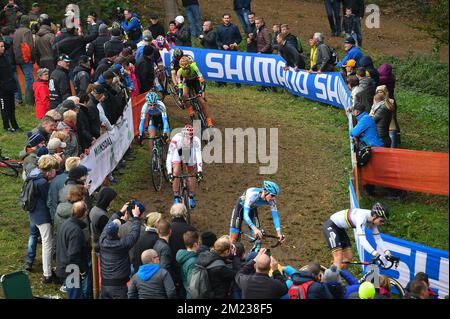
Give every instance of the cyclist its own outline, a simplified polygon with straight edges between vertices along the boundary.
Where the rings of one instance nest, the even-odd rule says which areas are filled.
[[[281,231],[281,226],[278,213],[276,198],[280,192],[279,186],[275,183],[271,181],[263,181],[263,188],[257,188],[255,187],[247,189],[238,199],[236,204],[233,210],[230,225],[230,237],[233,243],[234,242],[238,241],[240,237],[242,221],[244,220],[247,224],[256,238],[262,238],[263,235],[260,229],[260,223],[259,223],[257,207],[262,206],[270,206],[271,208],[273,223],[279,239],[282,243],[284,240],[284,236]]]
[[[209,112],[208,106],[204,98],[205,87],[206,85],[204,78],[196,64],[192,59],[186,56],[182,56],[179,62],[180,67],[177,72],[178,84],[179,89],[179,93],[180,99],[182,94],[184,105],[189,104],[187,110],[189,115],[192,119],[194,115],[192,104],[188,102],[189,96],[189,90],[194,89],[197,95],[199,103],[203,111],[206,118],[208,127],[213,127],[213,122]]]
[[[193,209],[196,205],[195,195],[196,181],[200,181],[203,179],[202,168],[201,140],[196,136],[194,136],[194,129],[192,125],[186,124],[181,132],[175,135],[172,139],[169,146],[166,162],[166,166],[169,180],[173,185],[172,186],[174,196],[173,203],[181,203],[181,199],[179,191],[180,185],[180,179],[174,177],[181,175],[182,169],[182,163],[186,164],[189,176],[193,174],[195,170],[195,165],[197,168],[196,178],[191,176],[188,180],[189,192],[189,204]]]
[[[172,50],[171,49],[171,48],[164,37],[160,35],[156,39],[152,40],[151,45],[154,46],[160,53],[164,48],[168,51]],[[161,53],[155,63],[155,74],[158,75],[160,72],[164,72],[164,66],[162,58],[162,57]],[[161,84],[163,81],[163,79],[161,75],[155,76],[155,80],[154,81],[156,89],[160,92],[164,90]]]
[[[141,146],[143,138],[143,134],[145,127],[146,114],[148,117],[147,125],[148,129],[149,137],[155,137],[156,132],[156,128],[162,128],[162,132],[166,141],[170,130],[165,104],[158,99],[158,95],[154,92],[148,92],[146,96],[146,101],[142,107],[140,120],[138,141]],[[153,140],[150,140],[150,153],[153,148]]]
[[[384,257],[389,260],[392,256],[391,252],[386,248],[377,227],[383,225],[389,214],[389,210],[380,203],[375,203],[370,210],[357,208],[344,210],[335,213],[323,224],[323,233],[329,247],[332,252],[333,258],[333,263],[343,269],[347,269],[348,265],[341,263],[347,261],[349,262],[353,260],[353,255],[350,240],[345,230],[351,228],[356,228],[357,235],[364,249],[371,253],[374,258],[380,260],[381,256],[377,250],[373,248],[371,244],[367,241],[365,231],[366,226],[372,231],[377,247],[381,249],[384,253]]]
[[[179,63],[180,59],[184,56],[184,53],[182,49],[178,48],[176,48],[173,53],[171,64],[171,69],[172,81],[175,87],[176,86],[177,88],[178,84],[177,73],[180,67]]]

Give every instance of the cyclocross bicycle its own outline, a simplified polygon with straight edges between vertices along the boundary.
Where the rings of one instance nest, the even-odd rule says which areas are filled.
[[[258,253],[259,251],[262,247],[262,243],[265,238],[270,238],[272,243],[269,247],[274,248],[280,246],[282,243],[278,237],[279,236],[268,233],[263,229],[259,229],[262,233],[262,238],[256,238],[251,235],[244,233],[243,232],[244,237],[245,235],[253,245],[250,251]],[[277,240],[275,242],[274,238],[275,239]]]
[[[0,174],[13,177],[17,177],[22,169],[23,167],[21,162],[17,160],[13,160],[8,157],[2,155],[2,150],[0,147]]]
[[[189,224],[191,223],[190,219],[192,211],[193,208],[190,206],[189,199],[189,190],[188,179],[192,177],[196,178],[196,175],[191,175],[182,173],[182,174],[178,176],[174,176],[174,178],[178,178],[181,179],[180,187],[179,189],[179,193],[181,197],[182,203],[186,206],[187,210],[187,223]]]
[[[148,139],[153,141],[153,145],[151,159],[151,173],[152,183],[154,187],[155,191],[160,191],[162,187],[162,182],[164,178],[168,182],[168,177],[165,164],[167,155],[168,145],[163,136],[157,136],[155,137],[146,137],[143,139]]]

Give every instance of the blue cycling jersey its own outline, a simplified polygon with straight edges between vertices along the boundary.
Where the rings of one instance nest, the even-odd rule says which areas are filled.
[[[170,132],[165,105],[160,101],[158,101],[155,107],[156,108],[151,109],[146,101],[144,104],[141,111],[141,115],[139,129],[139,134],[142,135],[144,131],[145,127],[145,120],[147,113],[149,117],[160,115],[162,116],[163,124],[163,133],[168,133]],[[155,129],[155,127],[150,125],[149,129]]]
[[[277,208],[277,204],[275,200],[267,201],[261,198],[261,194],[263,190],[262,188],[250,188],[242,195],[240,204],[242,205],[244,209],[243,218],[250,228],[254,226],[253,222],[249,216],[250,210],[251,208],[263,206],[270,206],[272,215],[273,223],[276,231],[281,231],[281,226]]]

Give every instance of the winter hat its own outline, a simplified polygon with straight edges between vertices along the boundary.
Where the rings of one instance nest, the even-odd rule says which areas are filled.
[[[43,135],[39,133],[32,133],[34,134],[29,134],[28,139],[27,146],[30,147],[35,147],[41,143],[46,141]]]
[[[106,230],[106,235],[109,237],[116,237],[118,235],[119,227],[117,224],[112,221],[111,221],[105,226]]]
[[[182,16],[177,16],[175,19],[175,21],[179,23],[179,24],[183,24],[184,22],[184,17]]]
[[[66,147],[66,143],[61,141],[61,140],[57,138],[53,138],[49,140],[47,148],[50,150],[56,150],[58,148],[64,148]]]
[[[323,278],[323,282],[328,283],[335,283],[340,282],[338,269],[337,269],[336,265],[332,264],[330,268],[325,270]]]
[[[143,33],[143,39],[148,42],[153,40],[153,36],[150,30],[144,30]]]
[[[354,59],[350,59],[342,66],[347,67],[347,66],[350,67],[355,67],[356,65],[356,61]]]
[[[201,234],[201,241],[203,245],[210,247],[212,247],[217,239],[217,235],[210,231],[206,231]]]
[[[99,30],[99,35],[107,35],[108,33],[108,26],[106,24],[102,23],[101,25],[100,23]]]
[[[42,68],[38,69],[37,73],[37,77],[39,78],[43,76],[45,73],[49,73],[49,69],[45,68]]]

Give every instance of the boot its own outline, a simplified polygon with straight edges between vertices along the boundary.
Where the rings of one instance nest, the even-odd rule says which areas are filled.
[[[35,103],[34,93],[33,90],[27,90],[25,95],[26,105],[28,107],[33,107]]]

